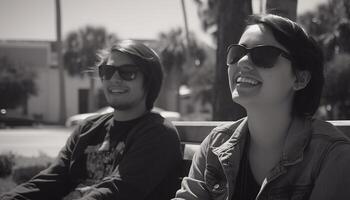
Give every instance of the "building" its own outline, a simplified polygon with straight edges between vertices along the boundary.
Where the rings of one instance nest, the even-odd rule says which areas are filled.
[[[59,104],[59,72],[57,64],[57,55],[55,52],[55,43],[48,41],[0,41],[0,57],[6,56],[15,64],[19,64],[23,66],[33,68],[37,76],[35,80],[38,90],[37,95],[29,98],[26,106],[22,106],[17,109],[7,111],[8,116],[23,117],[27,117],[49,123],[55,123],[59,122]],[[88,106],[89,81],[86,76],[78,77],[72,77],[65,72],[66,109],[67,116],[79,113],[87,112]],[[26,112],[23,112],[25,108]]]

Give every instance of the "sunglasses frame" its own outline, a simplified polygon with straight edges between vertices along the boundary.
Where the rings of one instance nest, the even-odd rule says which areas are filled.
[[[124,64],[119,66],[104,64],[103,64],[98,67],[99,75],[102,80],[111,80],[114,74],[117,71],[121,79],[125,81],[132,81],[136,79],[137,77],[138,72],[139,74],[140,69],[137,65],[133,64]],[[106,75],[105,72],[107,70],[103,70],[103,68],[107,68],[106,67],[110,69],[110,74]],[[130,77],[129,77],[124,73],[132,73]],[[130,70],[130,69],[134,69],[135,70]],[[127,69],[129,70],[124,70]]]
[[[290,54],[284,50],[278,47],[270,45],[261,45],[255,46],[251,48],[248,48],[242,45],[238,44],[231,44],[227,49],[227,53],[226,62],[227,66],[234,64],[235,64],[243,57],[249,53],[252,61],[257,67],[266,68],[272,68],[275,64],[279,56],[282,56],[289,60],[292,60]],[[271,57],[267,58],[272,60],[266,65],[259,63],[259,61],[257,61],[256,55],[253,53],[252,55],[251,53],[254,52],[254,48],[255,50],[258,48],[271,48],[278,51],[278,52],[274,58]],[[244,53],[235,63],[234,61],[230,62],[228,60],[230,51],[232,48],[233,47],[238,47],[242,49],[244,49]]]

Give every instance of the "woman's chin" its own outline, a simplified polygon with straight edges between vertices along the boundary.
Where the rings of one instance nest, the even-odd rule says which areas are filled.
[[[244,107],[245,107],[255,99],[253,96],[249,95],[242,94],[238,92],[237,91],[236,89],[235,91],[233,91],[231,96],[233,101],[234,102]]]

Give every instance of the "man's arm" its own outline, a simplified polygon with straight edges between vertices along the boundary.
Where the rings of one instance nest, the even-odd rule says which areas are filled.
[[[179,139],[175,130],[164,126],[159,126],[149,129],[133,138],[129,141],[127,141],[125,154],[122,160],[111,176],[105,178],[101,183],[97,184],[94,188],[90,188],[89,193],[82,198],[84,200],[107,199],[128,199],[132,200],[137,199],[145,199],[169,174],[174,172],[180,165],[182,158]]]
[[[78,127],[68,139],[64,147],[62,148],[54,162],[47,168],[34,177],[29,181],[18,186],[11,191],[2,195],[0,198],[2,200],[26,200],[49,199],[59,199],[67,193],[69,189],[68,179],[67,175],[70,161],[70,157],[74,146],[76,141],[75,142],[78,131]]]

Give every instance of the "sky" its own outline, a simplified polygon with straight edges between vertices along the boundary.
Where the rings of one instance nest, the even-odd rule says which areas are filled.
[[[105,27],[109,33],[115,33],[120,39],[156,39],[160,32],[167,32],[177,27],[184,27],[184,20],[181,5],[181,0],[61,0],[62,30],[62,36],[64,40],[67,33],[89,25]],[[56,40],[55,21],[55,0],[0,0],[0,40]],[[201,29],[194,0],[184,0],[188,19],[188,26],[190,30],[195,33],[198,38],[209,43],[211,42],[210,36]],[[316,8],[318,4],[326,2],[328,0],[298,0],[298,13],[302,13]],[[259,0],[253,0],[253,5],[257,8]]]

